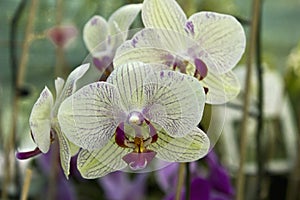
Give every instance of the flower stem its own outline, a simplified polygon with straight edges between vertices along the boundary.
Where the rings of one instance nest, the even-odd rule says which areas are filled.
[[[21,197],[21,200],[26,200],[28,196],[28,192],[30,187],[31,178],[32,176],[32,172],[29,168],[28,170],[27,168],[24,181],[23,186]]]
[[[261,10],[262,5],[261,1],[258,1],[255,10],[255,14],[257,18],[257,29],[255,38],[256,42],[256,74],[258,81],[258,101],[257,106],[258,114],[256,119],[257,123],[256,132],[256,151],[257,173],[256,195],[256,199],[262,199],[262,198],[261,194],[262,183],[264,179],[264,156],[263,158],[261,139],[263,135],[264,118],[263,111],[263,105],[264,101],[263,92],[264,94],[263,85],[263,69],[261,63],[261,30],[262,8]]]
[[[9,137],[7,142],[3,139],[4,145],[3,143],[5,155],[4,158],[4,163],[6,163],[6,166],[4,170],[4,178],[1,199],[7,199],[8,194],[7,193],[8,187],[12,180],[11,169],[15,165],[14,158],[12,161],[11,156],[12,152],[14,152],[15,145],[16,131],[17,110],[18,95],[18,91],[19,87],[17,79],[18,75],[18,66],[17,57],[16,38],[18,23],[26,6],[27,0],[22,0],[19,4],[13,16],[10,27],[10,59],[11,63],[12,85],[12,102],[13,100],[12,109],[12,122],[11,133]]]
[[[240,156],[238,173],[236,185],[237,191],[236,199],[239,200],[243,200],[244,198],[244,184],[245,180],[244,171],[244,164],[246,159],[247,139],[247,126],[248,120],[249,104],[250,98],[251,82],[252,70],[253,58],[255,57],[257,48],[256,47],[257,43],[256,43],[260,14],[260,7],[261,3],[260,0],[254,0],[253,2],[252,15],[251,27],[250,38],[249,50],[247,58],[247,70],[245,84],[245,93],[244,100],[243,115],[241,127],[240,151]]]
[[[178,171],[178,180],[177,184],[176,193],[175,200],[180,200],[181,194],[183,187],[184,182],[185,168],[185,163],[180,163]]]
[[[185,187],[186,191],[185,195],[185,199],[188,200],[190,199],[191,181],[190,183],[191,179],[190,181],[190,163],[188,162],[186,163],[185,164],[185,172],[186,170],[185,182],[186,186]]]

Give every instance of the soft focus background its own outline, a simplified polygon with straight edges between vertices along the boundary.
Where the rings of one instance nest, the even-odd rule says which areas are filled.
[[[143,2],[136,0],[76,0],[72,1],[54,0],[0,0],[0,170],[0,191],[3,199],[19,199],[25,186],[24,181],[29,168],[32,173],[28,195],[28,199],[111,199],[174,199],[178,166],[173,164],[168,170],[142,174],[114,173],[98,180],[83,180],[74,167],[69,180],[65,179],[57,166],[51,163],[53,159],[52,152],[26,161],[15,160],[15,151],[33,150],[35,146],[31,139],[28,121],[31,109],[40,92],[46,84],[53,92],[56,75],[65,78],[71,70],[80,65],[88,54],[82,38],[83,25],[95,14],[108,18],[116,9],[125,4]],[[263,154],[258,156],[264,161],[264,172],[261,187],[262,199],[300,199],[299,125],[300,120],[300,0],[267,0],[263,1],[261,34],[262,38],[261,50],[264,84],[264,129],[262,137]],[[243,90],[239,97],[226,105],[227,116],[222,135],[215,146],[212,155],[190,165],[192,185],[191,199],[234,199],[236,178],[239,161],[239,127],[242,115]],[[177,0],[188,16],[204,9],[233,15],[241,21],[249,39],[249,23],[251,19],[252,0]],[[246,162],[244,172],[246,177],[244,199],[256,199],[255,194],[257,177],[255,143],[257,80],[254,69],[251,94],[250,118],[248,125]],[[49,37],[49,30],[57,25],[69,26],[71,38],[66,47],[57,47]],[[244,86],[247,52],[235,70]],[[9,45],[13,36],[16,55],[13,59]],[[131,28],[143,27],[139,16]],[[11,34],[12,29],[16,29],[16,36]],[[16,10],[24,5],[22,13]],[[19,20],[16,23],[13,19],[19,16]],[[207,188],[202,193],[199,188]]]

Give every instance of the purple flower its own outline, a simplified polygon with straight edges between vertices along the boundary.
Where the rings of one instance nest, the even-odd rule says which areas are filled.
[[[214,152],[210,152],[205,158],[209,168],[208,174],[204,175],[201,171],[199,173],[199,166],[194,162],[190,164],[191,178],[191,186],[190,190],[191,200],[198,200],[201,196],[201,199],[206,200],[229,200],[233,198],[234,192],[233,188],[230,182],[230,178],[225,168],[220,165]],[[175,200],[175,190],[177,182],[178,165],[179,164],[175,163],[161,170],[156,173],[156,178],[159,184],[167,195],[164,200]],[[181,195],[181,199],[185,199],[185,190],[184,188]]]
[[[123,172],[114,172],[112,173],[99,179],[98,180],[98,181],[104,190],[106,198],[108,199],[112,199],[133,200],[138,200],[143,199],[143,197],[146,191],[146,182],[148,175],[146,174],[136,174],[134,178],[135,179],[129,179],[129,175]]]

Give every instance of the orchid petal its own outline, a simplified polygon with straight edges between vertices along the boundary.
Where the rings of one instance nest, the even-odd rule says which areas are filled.
[[[143,112],[150,122],[154,122],[162,127],[170,135],[174,137],[181,137],[189,133],[192,129],[198,125],[202,117],[205,101],[205,95],[204,90],[198,80],[190,76],[181,73],[168,70],[165,70],[148,75],[144,82],[144,86],[145,104]]]
[[[111,74],[107,80],[107,82],[112,84],[118,88],[119,94],[124,106],[127,111],[134,109],[142,108],[143,102],[143,83],[144,79],[152,70],[150,67],[146,68],[144,63],[138,62],[132,62],[116,67],[116,68]]]
[[[210,142],[208,137],[203,131],[198,128],[194,128],[190,133],[183,137],[178,138],[174,138],[167,134],[163,129],[158,132],[158,140],[154,143],[149,146],[149,150],[150,149],[154,151],[157,152],[157,157],[162,160],[170,162],[189,162],[197,160],[205,156],[208,152],[210,146]]]
[[[141,48],[148,48],[150,47],[165,50],[172,52],[172,54],[178,54],[183,55],[182,51],[183,52],[184,52],[189,48],[187,47],[193,46],[196,42],[185,34],[179,33],[173,30],[169,30],[153,28],[145,28],[135,34],[130,41],[130,43],[127,43],[125,46],[122,44],[119,51],[122,52],[129,49],[136,48],[140,49]]]
[[[64,83],[65,83],[64,79],[63,79],[59,77],[55,80],[56,97],[59,97],[63,89]]]
[[[62,133],[58,127],[55,130],[57,134],[56,134],[58,138],[59,143],[60,155],[60,162],[65,176],[68,178],[70,171],[70,162],[71,160],[70,147],[69,143],[65,135],[63,134]]]
[[[64,99],[65,99],[74,93],[77,89],[76,82],[86,73],[89,68],[89,64],[84,64],[76,68],[72,71],[68,77],[63,89],[60,93],[61,93],[60,96],[57,96],[55,104],[53,110],[53,114],[56,116],[60,105]]]
[[[115,11],[110,17],[108,21],[108,26],[110,35],[113,35],[122,32],[123,36],[123,42],[127,37],[127,32],[130,26],[140,11],[142,7],[142,4],[130,4],[122,7]]]
[[[85,150],[81,150],[78,156],[77,167],[83,177],[86,178],[90,179],[97,178],[104,176],[109,173],[125,168],[127,165],[122,159],[123,155],[124,156],[131,151],[131,150],[132,149],[119,147],[114,141],[114,137],[102,148],[98,150],[91,151]]]
[[[103,17],[96,15],[95,15],[86,23],[83,29],[83,39],[86,46],[90,53],[91,52],[93,55],[93,52],[98,52],[104,50],[104,48],[107,46],[99,45],[99,44],[104,41],[105,41],[108,35],[108,25],[106,21]]]
[[[177,3],[175,0],[145,0],[143,4],[142,13],[142,19],[144,24],[146,28],[157,28],[173,30],[180,33],[184,33],[184,27],[186,20],[186,16],[182,9],[181,8]]]
[[[204,87],[208,88],[208,91],[206,95],[206,103],[211,104],[223,104],[233,99],[239,94],[240,90],[240,85],[238,79],[235,74],[231,71],[227,72],[227,73],[219,75],[212,73],[208,73],[207,77],[206,77],[201,81],[200,82]]]
[[[97,82],[87,85],[79,90],[61,104],[58,114],[58,119],[62,130],[70,141],[76,145],[89,150],[102,148],[111,138],[114,134],[122,116],[122,111],[120,107],[119,93],[114,86],[105,82]]]
[[[29,119],[30,127],[35,142],[41,151],[44,153],[48,152],[50,145],[51,118],[51,111],[53,104],[53,98],[52,94],[46,86],[43,91],[41,93],[38,99],[35,103],[32,109],[31,114]]]
[[[246,41],[245,34],[243,28],[239,22],[233,17],[229,15],[215,13],[213,12],[200,12],[191,16],[188,21],[194,24],[194,38],[198,43],[204,50],[199,52],[199,57],[207,66],[211,70],[215,73],[222,74],[227,72],[231,69],[237,64],[245,50]]]
[[[125,48],[124,49],[120,49],[120,48],[117,50],[116,55],[113,62],[114,62],[114,66],[118,66],[127,63],[128,61],[129,60],[133,62],[137,62],[138,61],[146,63],[157,63],[166,64],[168,65],[172,63],[174,59],[173,53],[167,50],[150,47],[148,48],[132,48],[130,49],[122,45],[121,47]],[[128,41],[123,44],[126,45],[130,43],[130,41]]]

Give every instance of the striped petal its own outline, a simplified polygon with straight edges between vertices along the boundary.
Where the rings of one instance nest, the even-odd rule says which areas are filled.
[[[142,4],[130,4],[122,7],[115,11],[110,17],[108,21],[109,34],[113,36],[115,34],[122,32],[123,36],[123,40],[124,42],[127,37],[127,32],[130,26],[140,11],[142,7]]]
[[[85,150],[81,150],[78,156],[77,165],[78,169],[83,177],[86,178],[90,179],[97,178],[107,175],[107,174],[124,168],[128,165],[122,160],[122,157],[129,153],[132,150],[128,148],[122,148],[117,145],[114,141],[114,139],[111,139],[102,149],[91,151]]]
[[[109,83],[103,82],[96,82],[82,88],[68,98],[61,104],[58,115],[58,119],[62,130],[70,141],[76,145],[89,150],[102,148],[111,138],[113,136],[120,121],[124,119],[122,111],[120,107],[120,97],[115,87]]]
[[[118,88],[119,94],[124,106],[127,111],[130,111],[134,109],[140,109],[142,108],[144,99],[143,98],[143,82],[145,78],[150,73],[152,73],[152,69],[149,67],[147,68],[144,63],[138,62],[132,62],[116,67],[116,68],[112,73],[107,80],[107,82],[112,84]]]
[[[116,53],[116,55],[113,61],[115,67],[126,63],[129,61],[136,62],[153,63],[164,64],[169,65],[173,63],[174,58],[173,53],[167,50],[153,47],[143,48],[128,48],[123,45],[127,45],[132,42],[130,41],[126,41],[121,47],[122,49],[119,48]]]
[[[94,52],[97,52],[105,50],[106,46],[104,45],[98,45],[107,39],[108,33],[108,25],[106,21],[103,17],[96,15],[95,15],[86,23],[83,29],[83,39],[86,46],[90,53],[91,51],[92,55]]]
[[[239,22],[233,17],[229,15],[215,13],[213,12],[200,12],[191,16],[188,20],[193,25],[194,29],[194,39],[196,40],[203,50],[199,51],[199,58],[208,66],[209,70],[211,70],[215,73],[221,74],[227,72],[235,66],[238,62],[243,54],[245,49],[246,41],[245,34],[243,28]]]
[[[40,150],[44,153],[48,152],[50,145],[50,141],[51,119],[51,110],[53,106],[53,98],[52,94],[46,86],[35,103],[32,109],[29,120],[30,128],[31,129],[34,140]]]
[[[145,0],[143,4],[142,13],[142,19],[144,24],[146,28],[157,28],[173,30],[180,33],[184,33],[184,28],[186,20],[186,16],[182,9],[181,8],[177,3],[175,0]]]
[[[157,157],[162,160],[170,162],[189,162],[197,160],[205,156],[208,152],[210,146],[210,142],[208,137],[203,131],[198,128],[194,128],[190,133],[183,137],[179,138],[174,138],[169,135],[163,130],[158,131],[158,140],[154,143],[149,146],[149,150],[150,149],[154,151],[157,152]]]
[[[139,50],[142,48],[149,48],[160,49],[163,51],[169,51],[171,55],[179,55],[184,56],[184,55],[188,56],[186,52],[189,47],[195,45],[196,42],[185,34],[179,33],[173,30],[169,30],[153,28],[146,28],[136,33],[128,43],[128,41],[124,44],[121,45],[117,52],[116,57],[121,54],[126,53],[126,52],[135,48]]]
[[[56,127],[55,129],[57,137],[58,137],[59,144],[60,156],[60,162],[65,176],[68,178],[70,171],[70,165],[71,157],[70,146],[68,141],[64,134],[61,132],[59,127]]]
[[[89,68],[89,64],[84,64],[76,68],[72,71],[68,77],[66,82],[62,90],[61,91],[59,96],[57,96],[53,110],[53,115],[56,116],[60,105],[64,99],[65,99],[74,93],[77,89],[76,82],[86,73]]]
[[[219,75],[214,73],[208,73],[207,77],[206,77],[201,81],[200,82],[203,86],[204,87],[208,88],[208,91],[206,95],[206,103],[213,104],[223,104],[233,99],[239,94],[240,90],[240,85],[238,79],[235,74],[231,71],[227,72],[227,73]]]
[[[152,122],[154,122],[162,127],[170,135],[174,137],[181,137],[189,133],[195,127],[196,127],[201,120],[205,102],[205,95],[204,90],[198,80],[190,76],[181,73],[168,70],[156,72],[147,76],[144,82],[144,91],[145,105],[143,111],[146,117]]]

